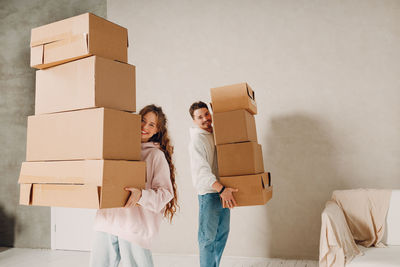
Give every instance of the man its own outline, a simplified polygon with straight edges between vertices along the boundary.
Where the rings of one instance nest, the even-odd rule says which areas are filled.
[[[229,232],[230,216],[230,209],[236,206],[236,203],[232,193],[239,191],[236,189],[226,188],[218,181],[217,160],[213,135],[212,118],[207,106],[204,102],[199,101],[192,104],[189,111],[195,125],[190,130],[190,136],[191,140],[189,146],[191,165],[192,180],[198,194],[199,204],[199,221],[198,238],[200,254],[200,267],[218,267],[225,247]]]

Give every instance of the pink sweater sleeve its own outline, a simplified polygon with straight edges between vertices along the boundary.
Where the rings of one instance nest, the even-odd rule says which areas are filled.
[[[148,176],[147,179],[150,179],[150,188],[142,190],[142,195],[138,203],[144,208],[150,211],[157,213],[161,212],[169,201],[173,198],[173,191],[172,184],[170,178],[170,171],[168,163],[162,151],[158,150],[157,153],[152,153],[153,159],[147,162],[147,164],[151,164],[151,173],[148,172]],[[151,175],[153,177],[148,177]]]

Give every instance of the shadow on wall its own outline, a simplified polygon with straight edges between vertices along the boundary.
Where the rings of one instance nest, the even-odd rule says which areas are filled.
[[[268,131],[264,156],[266,167],[272,174],[272,183],[274,187],[274,195],[272,201],[267,205],[265,210],[269,227],[266,247],[270,248],[268,254],[274,257],[305,259],[318,259],[320,229],[321,221],[320,216],[326,202],[330,197],[333,190],[345,186],[341,175],[336,164],[340,156],[335,145],[335,139],[330,132],[327,122],[305,114],[295,114],[285,116],[273,117]]]
[[[15,217],[8,215],[3,207],[4,206],[0,206],[0,247],[13,247],[14,245],[14,241]]]

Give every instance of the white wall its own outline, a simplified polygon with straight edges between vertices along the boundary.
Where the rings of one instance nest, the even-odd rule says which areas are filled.
[[[273,200],[265,206],[233,209],[230,236],[224,255],[295,258],[318,258],[320,214],[326,201],[334,189],[366,187],[387,188],[400,188],[400,1],[351,1],[276,1],[202,0],[137,1],[108,0],[108,19],[129,28],[129,62],[137,66],[137,108],[150,103],[162,105],[169,119],[169,127],[174,143],[181,210],[172,225],[164,224],[154,251],[160,253],[197,254],[197,197],[191,183],[187,147],[189,140],[188,129],[191,125],[188,109],[191,103],[198,100],[210,101],[208,88],[246,81],[255,89],[259,110],[256,120],[259,142],[262,146],[266,169],[271,171],[275,188]]]

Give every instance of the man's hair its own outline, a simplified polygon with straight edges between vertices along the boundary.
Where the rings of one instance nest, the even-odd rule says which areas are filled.
[[[194,119],[194,111],[198,109],[205,108],[208,110],[208,108],[207,104],[201,101],[199,101],[194,103],[190,106],[189,110],[190,116],[191,114],[192,119]]]

